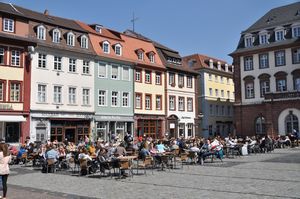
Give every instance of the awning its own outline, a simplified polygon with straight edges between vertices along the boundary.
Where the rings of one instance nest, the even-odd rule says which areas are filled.
[[[22,116],[6,115],[0,115],[0,122],[22,122],[26,121],[26,118]]]

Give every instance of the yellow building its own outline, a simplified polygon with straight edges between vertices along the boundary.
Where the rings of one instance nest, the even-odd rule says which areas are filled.
[[[233,66],[230,66],[225,62],[215,58],[210,57],[203,55],[196,54],[185,57],[184,56],[184,60],[190,67],[199,72],[200,76],[199,75],[197,83],[198,97],[198,111],[201,122],[200,125],[201,135],[205,137],[209,137],[219,135],[224,137],[233,131],[233,110],[234,94],[233,71]]]

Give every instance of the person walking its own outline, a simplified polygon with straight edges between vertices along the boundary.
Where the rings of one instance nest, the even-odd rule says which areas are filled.
[[[7,181],[10,170],[9,172],[9,163],[11,160],[11,154],[10,156],[7,144],[3,143],[0,143],[0,176],[2,177],[3,195],[2,199],[6,199],[7,189]]]

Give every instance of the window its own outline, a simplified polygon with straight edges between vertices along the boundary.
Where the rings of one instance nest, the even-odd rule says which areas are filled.
[[[150,84],[151,84],[151,71],[145,71],[145,83]]]
[[[294,77],[294,90],[299,91],[300,91],[300,77],[296,77],[295,79]]]
[[[227,83],[229,86],[230,82],[230,79],[228,77],[227,79]]]
[[[180,111],[184,111],[185,109],[184,97],[179,97],[178,100],[178,110]]]
[[[21,83],[17,82],[12,82],[10,85],[10,102],[20,102],[21,100]]]
[[[107,74],[107,65],[105,63],[99,62],[98,69],[98,77],[102,78],[106,78]]]
[[[122,46],[120,44],[116,44],[115,47],[115,54],[119,56],[123,55],[122,54]]]
[[[213,127],[212,125],[209,125],[208,132],[209,130],[209,135],[212,135]]]
[[[69,72],[75,73],[76,71],[76,59],[73,59],[69,58]]]
[[[59,30],[58,29],[54,29],[52,33],[53,34],[52,37],[52,42],[55,43],[60,43],[60,39],[61,35],[60,37],[61,34]]]
[[[209,74],[209,79],[211,82],[212,78],[212,74]]]
[[[213,105],[211,103],[209,106],[209,111],[210,115],[213,115]]]
[[[277,90],[278,92],[282,92],[287,90],[286,79],[276,79],[276,84]]]
[[[102,90],[99,90],[98,93],[98,106],[106,106],[106,91]]]
[[[118,106],[118,92],[116,91],[112,91],[111,98],[111,106],[114,107]]]
[[[38,67],[41,68],[46,68],[46,54],[43,54],[39,53],[38,56]]]
[[[5,81],[0,81],[0,100],[1,102],[5,101]]]
[[[141,75],[141,70],[137,69],[136,69],[135,74],[135,81],[138,82],[142,82]]]
[[[268,42],[268,34],[260,34],[259,36],[259,40],[260,44],[267,44]]]
[[[157,85],[161,85],[161,73],[160,72],[156,72],[155,83]]]
[[[54,103],[59,104],[63,103],[62,102],[62,87],[60,86],[54,86],[54,100],[53,98]]]
[[[218,116],[219,116],[219,105],[216,105],[215,108],[215,115]]]
[[[188,88],[192,88],[193,86],[193,77],[189,76],[187,76],[187,86]]]
[[[127,92],[123,92],[122,97],[122,106],[125,107],[129,107],[129,93]]]
[[[38,100],[36,100],[40,103],[45,103],[46,101],[46,85],[38,84]]]
[[[223,99],[224,95],[224,90],[221,90],[221,96]]]
[[[184,87],[184,75],[178,74],[178,87],[180,88]]]
[[[107,54],[111,53],[110,52],[110,43],[108,41],[104,41],[102,45],[103,52]]]
[[[251,56],[247,56],[249,57],[244,57],[244,71],[248,71],[253,70],[253,57]]]
[[[209,88],[209,95],[212,96],[213,94],[212,88]]]
[[[215,89],[215,96],[219,97],[217,96],[219,96],[218,89]]]
[[[296,49],[292,49],[292,56],[293,64],[299,64],[300,62],[300,48]]]
[[[292,34],[293,32],[293,37],[300,37],[300,26],[295,26],[297,27],[293,27],[293,31]]]
[[[142,94],[140,93],[136,93],[135,96],[135,108],[138,109],[142,109]]]
[[[37,39],[42,40],[46,40],[46,28],[43,26],[41,25],[37,27]]]
[[[5,53],[5,49],[1,47],[0,48],[0,64],[4,64]]]
[[[175,97],[176,96],[169,96],[169,110],[176,110],[175,103],[176,105]]]
[[[253,39],[252,35],[246,35],[244,40],[245,44],[245,47],[249,47],[253,46]]]
[[[180,136],[184,136],[185,132],[185,124],[183,123],[179,123],[178,126],[179,130],[179,134]]]
[[[14,66],[20,66],[20,60],[21,60],[20,58],[21,52],[18,50],[11,50],[11,65]]]
[[[260,89],[261,97],[263,97],[266,93],[270,92],[270,81],[268,80],[261,80],[260,83]]]
[[[69,88],[69,94],[68,92],[69,98],[69,104],[76,104],[76,88],[72,87]]]
[[[220,81],[223,85],[224,81],[224,79],[221,75],[220,77]]]
[[[137,52],[138,60],[139,60],[143,61],[144,59],[144,52],[142,50],[138,50]]]
[[[218,82],[218,75],[215,75],[215,82]]]
[[[188,131],[188,135],[186,136],[190,137],[193,136],[193,123],[188,123],[187,126]]]
[[[125,80],[129,81],[130,79],[129,68],[127,67],[123,67],[123,70],[122,79]]]
[[[224,116],[225,114],[225,107],[223,106],[221,106],[221,116]]]
[[[67,45],[70,46],[75,46],[75,35],[72,33],[68,33],[67,36]]]
[[[255,122],[256,134],[260,135],[265,134],[266,130],[265,118],[261,116],[257,118]]]
[[[231,116],[231,106],[227,106],[227,116]]]
[[[284,40],[284,30],[277,30],[275,33],[275,41],[280,41]]]
[[[285,51],[283,50],[279,51],[275,51],[275,66],[281,66],[285,65]]]
[[[83,74],[90,74],[90,70],[89,61],[87,61],[83,60],[83,72],[82,70]]]
[[[293,134],[295,129],[298,133],[299,131],[299,120],[297,116],[292,113],[294,112],[290,111],[290,114],[286,116],[285,121],[285,128],[286,134]]]
[[[193,110],[193,98],[187,98],[187,111],[188,111],[192,112]]]
[[[83,98],[82,97],[83,103],[83,105],[90,105],[90,89],[88,89],[84,88],[83,90],[82,88],[82,96]]]
[[[83,35],[82,37],[81,35],[81,42],[80,45],[81,43],[81,48],[88,49],[88,40],[87,36]]]
[[[162,110],[162,96],[160,95],[156,95],[156,110]]]
[[[230,99],[230,91],[227,91],[227,98]]]
[[[169,85],[172,85],[170,86],[175,87],[175,74],[173,73],[169,73]]]
[[[145,109],[147,110],[151,110],[152,108],[151,95],[150,94],[146,94],[145,97]]]
[[[155,58],[154,53],[149,53],[149,59],[151,63],[155,63]]]
[[[260,69],[267,68],[269,67],[268,54],[260,54],[259,57],[259,67]]]
[[[54,70],[58,70],[61,71],[62,69],[62,58],[57,56],[54,56]]]
[[[111,79],[118,79],[118,68],[120,68],[116,65],[112,65],[111,68]]]
[[[246,99],[254,98],[255,97],[254,94],[254,82],[248,82],[248,84],[247,82],[245,86],[246,90]]]
[[[3,31],[10,32],[14,32],[14,21],[13,19],[3,18]]]

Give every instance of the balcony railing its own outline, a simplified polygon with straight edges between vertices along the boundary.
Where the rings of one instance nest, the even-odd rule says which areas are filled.
[[[293,91],[289,92],[285,92],[271,93],[266,93],[264,96],[265,100],[281,99],[292,98],[300,98],[300,91]]]

